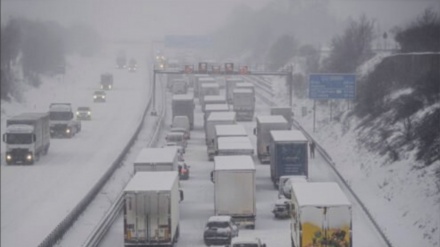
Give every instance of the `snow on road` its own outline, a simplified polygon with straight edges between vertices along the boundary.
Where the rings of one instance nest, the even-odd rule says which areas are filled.
[[[57,102],[71,102],[74,108],[83,105],[92,106],[92,121],[88,122],[82,121],[82,131],[71,139],[51,139],[51,144],[48,155],[43,157],[32,166],[1,166],[1,229],[2,233],[1,246],[37,246],[77,204],[110,166],[125,145],[137,126],[144,108],[148,93],[148,72],[146,63],[148,47],[136,47],[126,53],[130,56],[134,56],[140,64],[140,70],[135,73],[115,69],[115,47],[109,47],[101,56],[93,58],[78,58],[70,60],[70,65],[64,78],[49,78],[36,90],[30,90],[25,93],[26,103],[21,105],[2,103],[2,130],[8,117],[29,111],[47,111],[50,103]],[[114,74],[115,89],[107,92],[107,103],[93,103],[92,98],[93,91],[99,89],[100,74],[106,72],[110,72]],[[2,151],[6,147],[2,143]]]

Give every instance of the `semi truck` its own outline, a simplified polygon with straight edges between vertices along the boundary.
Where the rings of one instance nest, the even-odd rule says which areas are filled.
[[[6,120],[6,131],[3,135],[3,140],[6,144],[5,160],[7,164],[16,164],[20,163],[25,164],[32,164],[39,159],[40,156],[47,154],[50,144],[50,138],[49,115],[46,113],[24,113]]]
[[[233,102],[233,91],[237,83],[240,83],[245,81],[241,78],[237,77],[229,77],[231,78],[226,78],[225,83],[226,92],[226,96],[228,104],[232,104]]]
[[[287,106],[279,106],[275,107],[271,107],[270,110],[270,114],[273,115],[282,115],[287,121],[289,125],[289,129],[292,129],[293,119],[293,113],[291,107]]]
[[[179,209],[179,194],[178,175],[177,171],[162,171],[158,172],[139,172],[135,174],[126,186],[123,192],[123,215],[124,247],[141,246],[173,246],[178,241],[179,235],[179,222],[180,218]]]
[[[224,95],[206,95],[204,98],[202,106],[202,111],[204,112],[207,104],[226,104],[226,99]]]
[[[179,94],[177,95],[173,95],[172,100],[172,118],[173,120],[175,116],[187,116],[189,120],[190,124],[191,131],[194,127],[194,108],[195,110],[194,98],[192,94]]]
[[[237,115],[237,120],[240,121],[252,121],[254,115],[255,105],[255,98],[254,91],[250,89],[240,89],[238,88],[233,90],[233,108]]]
[[[212,112],[209,116],[206,123],[206,131],[205,135],[206,139],[207,149],[208,155],[210,152],[214,152],[215,125],[229,124],[235,124],[236,122],[236,116],[235,112]]]
[[[173,94],[187,94],[188,90],[188,84],[186,80],[187,79],[182,78],[180,79],[174,79],[172,82],[172,90]]]
[[[193,83],[194,91],[194,96],[198,98],[199,97],[200,85],[201,83],[200,82],[201,78],[211,77],[209,75],[205,74],[197,74],[195,75],[194,76],[194,85]]]
[[[248,136],[238,136],[234,137],[222,137],[218,138],[217,143],[216,155],[246,155],[253,156],[254,152],[254,148]]]
[[[352,238],[352,207],[350,202],[336,182],[307,182],[305,183],[295,183],[292,185],[291,214],[291,247],[321,246],[353,246]]]
[[[270,158],[270,170],[272,182],[277,189],[278,187],[280,177],[289,175],[294,176],[301,176],[308,180],[308,140],[300,130],[274,130],[270,132],[270,144],[269,148]]]
[[[233,124],[229,125],[216,125],[215,128],[214,150],[214,153],[210,155],[209,153],[209,159],[212,160],[214,155],[219,152],[218,151],[218,139],[221,137],[248,137],[247,133],[245,129],[242,125],[237,124]]]
[[[256,128],[254,129],[254,133],[257,137],[257,154],[259,159],[261,163],[266,164],[264,163],[269,163],[270,159],[268,151],[268,147],[270,143],[270,130],[288,130],[288,124],[286,120],[282,116],[278,115],[271,116],[271,115],[256,116]]]
[[[205,133],[206,131],[206,122],[209,116],[212,112],[228,112],[229,110],[229,105],[227,104],[206,104],[204,114],[204,123]]]
[[[213,83],[205,83],[203,81],[200,87],[200,91],[199,100],[200,104],[202,107],[203,108],[204,103],[204,99],[206,96],[213,95],[219,95],[220,91],[219,90],[219,86],[217,82]]]
[[[222,216],[231,216],[236,224],[242,227],[253,229],[255,228],[256,210],[256,196],[255,173],[255,166],[251,157],[247,155],[239,155],[235,156],[218,156],[214,157],[214,169],[213,173],[214,191],[214,205],[215,215]]]
[[[111,90],[113,87],[113,75],[109,73],[103,73],[105,74],[101,74],[100,87],[103,90]]]
[[[81,130],[81,121],[79,121],[74,118],[74,114],[70,103],[52,103],[49,107],[50,131],[50,137],[62,137],[71,138]]]
[[[134,172],[145,171],[177,171],[178,163],[178,147],[168,146],[170,147],[156,148],[142,148],[134,162]]]

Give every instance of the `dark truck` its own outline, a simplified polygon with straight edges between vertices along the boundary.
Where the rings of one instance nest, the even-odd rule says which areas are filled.
[[[308,140],[300,130],[272,130],[270,132],[271,140],[269,148],[270,160],[270,168],[271,178],[275,188],[278,188],[279,182],[279,178],[286,175],[297,176],[308,178]]]
[[[100,86],[101,89],[106,90],[111,90],[113,87],[113,75],[109,73],[105,73],[101,75]]]
[[[194,126],[194,110],[195,106],[194,102],[194,98],[192,94],[176,94],[178,95],[173,95],[172,102],[172,118],[173,120],[175,116],[187,116],[190,124],[190,129],[192,130]]]
[[[124,52],[120,52],[117,57],[116,60],[116,66],[118,69],[122,69],[126,68],[127,64],[127,60],[126,56]]]
[[[72,137],[81,130],[81,121],[75,120],[73,110],[72,112],[72,107],[70,103],[52,103],[49,108],[50,130],[50,137],[65,137],[70,138]]]

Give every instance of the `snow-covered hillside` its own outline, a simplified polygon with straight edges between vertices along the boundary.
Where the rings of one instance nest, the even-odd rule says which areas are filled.
[[[393,163],[389,156],[371,152],[359,140],[360,135],[367,136],[375,129],[368,128],[361,131],[356,128],[362,121],[351,114],[353,103],[345,101],[333,101],[332,111],[330,105],[317,103],[315,129],[312,109],[314,100],[293,98],[293,109],[296,119],[330,155],[335,163],[337,168],[365,204],[391,241],[394,246],[440,246],[440,185],[435,173],[440,165],[440,160],[426,168],[417,169],[413,167],[423,167],[423,164],[415,159],[415,148],[400,154],[401,159]],[[273,81],[273,88],[275,93],[274,100],[278,104],[288,105],[289,101],[284,79],[280,78]],[[374,68],[385,56],[378,55],[361,67],[360,73],[364,75],[374,70]],[[304,107],[308,110],[306,115],[301,115]],[[433,108],[439,106],[434,104]],[[331,114],[334,119],[330,119]]]

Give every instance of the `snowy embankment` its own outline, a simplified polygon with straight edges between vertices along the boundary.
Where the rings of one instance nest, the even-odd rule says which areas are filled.
[[[356,128],[361,121],[349,114],[352,108],[347,101],[333,101],[333,109],[327,104],[317,104],[316,108],[315,128],[312,108],[314,100],[304,99],[297,99],[294,95],[293,106],[295,118],[330,155],[335,163],[338,170],[367,207],[390,240],[393,246],[440,246],[440,203],[439,186],[436,182],[435,168],[440,166],[439,161],[427,168],[419,169],[414,168],[423,166],[421,162],[415,160],[415,150],[402,154],[401,159],[395,162],[391,162],[389,157],[370,152],[358,140],[359,135],[367,135],[372,129],[365,130],[361,133]],[[287,105],[289,101],[284,79],[280,78],[273,81],[273,89],[275,93],[274,100],[278,105]],[[369,73],[385,56],[377,56],[361,68],[360,73]],[[330,120],[331,116],[338,116],[339,120]],[[302,115],[302,108],[306,109],[307,115]]]
[[[146,68],[146,52],[149,47],[136,47],[131,50],[127,50],[127,56],[136,58],[140,66],[139,72],[130,73],[126,70],[116,70],[114,62],[118,47],[108,47],[100,56],[88,58],[70,58],[65,77],[44,78],[42,85],[37,89],[23,87],[23,103],[12,103],[2,102],[1,127],[5,130],[5,123],[7,118],[24,112],[47,111],[50,103],[57,102],[71,102],[74,108],[84,105],[92,107],[92,121],[83,122],[81,132],[71,139],[51,139],[51,144],[48,155],[43,157],[32,166],[1,166],[1,225],[2,233],[1,246],[37,246],[77,204],[110,166],[134,132],[139,122],[147,100],[148,90],[148,72]],[[93,91],[98,90],[100,75],[105,72],[111,72],[114,76],[115,86],[114,90],[107,92],[107,103],[93,103],[92,99]],[[2,142],[2,153],[5,147]]]

